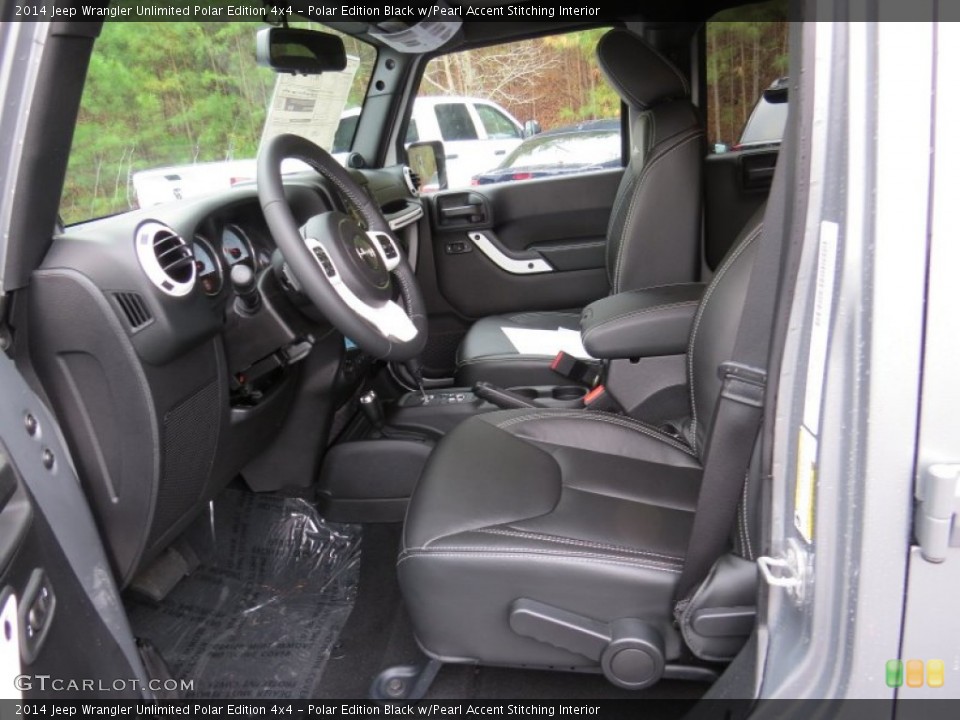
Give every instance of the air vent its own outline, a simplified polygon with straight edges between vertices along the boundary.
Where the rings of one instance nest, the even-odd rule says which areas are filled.
[[[415,197],[417,197],[419,193],[419,188],[421,184],[421,179],[418,174],[413,171],[409,166],[403,166],[402,171],[404,180],[410,193]]]
[[[184,240],[171,229],[159,223],[147,222],[138,228],[136,239],[137,256],[144,271],[150,280],[166,294],[177,297],[189,294],[195,285],[196,265],[191,248]]]
[[[120,308],[123,312],[129,323],[132,330],[136,331],[151,323],[153,318],[142,297],[136,293],[116,292],[114,296]]]

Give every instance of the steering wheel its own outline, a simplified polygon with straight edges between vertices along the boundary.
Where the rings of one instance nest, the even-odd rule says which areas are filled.
[[[266,222],[284,258],[307,296],[335,327],[364,351],[378,358],[394,361],[410,360],[420,354],[426,342],[426,319],[422,297],[412,269],[375,202],[367,196],[346,170],[326,151],[307,139],[291,134],[281,134],[270,139],[260,150],[257,165],[258,194]],[[283,188],[280,163],[286,158],[295,158],[305,162],[330,181],[355,205],[368,227],[365,231],[353,218],[343,212],[331,211],[314,216],[298,227]],[[397,285],[402,306],[395,301],[393,278]]]

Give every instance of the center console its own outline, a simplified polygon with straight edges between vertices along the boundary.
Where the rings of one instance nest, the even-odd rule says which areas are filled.
[[[386,416],[387,422],[391,427],[402,428],[425,433],[440,438],[466,419],[477,414],[498,410],[502,408],[490,401],[477,396],[471,388],[449,388],[441,390],[427,390],[425,399],[420,393],[407,393],[387,409]],[[509,388],[510,392],[544,407],[573,408],[582,406],[582,401],[587,392],[587,388],[571,385]]]
[[[610,409],[660,425],[681,417],[689,408],[686,378],[686,348],[704,287],[700,284],[682,284],[621,293],[590,304],[581,314],[581,338],[590,355],[603,363],[600,386],[589,392],[587,386],[569,381],[555,385],[500,388],[479,381],[473,388],[446,388],[407,393],[390,402],[382,404],[371,391],[360,401],[371,432],[363,439],[334,446],[327,455],[318,485],[319,501],[327,519],[342,522],[386,522],[403,520],[408,500],[436,442],[469,417],[506,408],[569,408]],[[550,367],[563,372],[562,356]],[[587,377],[583,367],[568,376]],[[588,370],[596,377],[597,365],[588,363]]]
[[[376,437],[338,444],[331,448],[326,456],[318,484],[318,501],[325,518],[334,522],[398,522],[403,520],[408,499],[436,442],[462,422],[475,415],[500,410],[501,406],[481,397],[472,388],[446,388],[404,394],[396,400],[382,405],[372,392],[361,398],[361,405]],[[570,385],[510,388],[508,392],[537,407],[581,408],[587,388]]]

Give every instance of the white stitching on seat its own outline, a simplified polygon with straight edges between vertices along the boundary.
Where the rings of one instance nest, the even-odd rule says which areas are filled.
[[[608,234],[616,220],[618,212],[626,199],[633,196],[633,188],[639,179],[639,175],[633,170],[632,166],[628,164],[625,170],[624,177],[628,181],[623,193],[618,192],[611,212]],[[626,223],[626,217],[624,217],[624,223]]]
[[[697,435],[698,418],[694,384],[694,352],[696,339],[702,318],[709,301],[720,281],[729,269],[746,249],[760,234],[763,228],[762,221],[753,232],[736,247],[734,251],[718,270],[707,289],[702,299],[694,320],[693,328],[691,332],[687,355],[688,373],[688,379],[690,387],[690,397],[692,414],[690,434],[693,441],[694,449],[698,446]]]
[[[628,227],[632,228],[635,222],[634,208],[639,199],[641,192],[653,169],[658,163],[675,151],[683,147],[692,141],[701,138],[703,134],[698,128],[696,131],[665,150],[661,154],[647,161],[641,170],[636,189],[632,194],[631,202],[628,207],[626,219],[621,234],[620,244],[614,266],[614,278],[613,293],[619,292],[623,258],[627,244],[626,239],[628,235],[627,231]]]
[[[683,558],[652,552],[639,550],[627,547],[592,541],[555,536],[514,529],[498,528],[483,528],[475,532],[500,535],[511,537],[532,539],[559,544],[566,544],[575,546],[592,547],[600,550],[604,549],[627,554],[633,554],[655,558],[659,558],[670,561],[682,562]]]
[[[744,545],[741,550],[745,550],[746,559],[753,561],[754,557],[750,536],[750,532],[748,512],[748,496],[750,480],[750,474],[749,469],[745,476],[742,498],[742,510],[741,515],[742,521]]]
[[[513,418],[498,424],[498,427],[504,428],[532,420],[543,419],[553,419],[560,417],[575,419],[581,419],[612,424],[639,432],[669,445],[688,454],[693,455],[692,450],[670,437],[649,426],[638,421],[598,412],[564,411],[560,410],[548,413],[541,413],[517,418]]]
[[[587,420],[597,422],[605,422],[639,432],[696,458],[696,456],[692,449],[651,427],[638,421],[600,412],[568,411],[556,409],[549,412],[535,413],[507,419],[495,425],[502,429],[533,420],[562,418]]]
[[[428,550],[424,551],[412,550],[406,550],[398,557],[397,566],[409,559],[431,557],[472,557],[506,559],[528,559],[532,556],[540,556],[540,559],[562,559],[566,562],[593,565],[599,564],[616,565],[679,574],[682,569],[678,566],[674,567],[635,562],[624,559],[613,559],[603,555],[597,558],[581,557],[569,555],[562,555],[544,556],[540,553],[520,552],[490,552],[486,551],[474,552],[465,552],[458,550],[451,551],[443,550]]]
[[[567,317],[575,317],[579,318],[581,313],[577,312],[549,311],[543,311],[541,312],[528,312],[507,316],[507,320],[516,322],[520,322],[524,319],[528,318],[549,317],[554,317],[558,316]]]
[[[579,552],[567,550],[551,550],[536,548],[485,546],[454,546],[450,545],[435,549],[425,546],[417,548],[408,548],[406,552],[415,553],[420,552],[424,553],[443,552],[460,552],[471,553],[475,551],[482,552],[541,555],[551,557],[566,557],[615,560],[632,563],[640,561],[629,558],[622,558],[609,554],[601,553]],[[661,561],[646,559],[644,563],[654,566],[675,567],[682,564],[682,561]]]
[[[653,290],[667,288],[671,288],[691,286],[702,286],[705,284],[701,282],[689,281],[691,282],[675,282],[646,286],[627,291],[619,294],[633,294],[644,293]]]

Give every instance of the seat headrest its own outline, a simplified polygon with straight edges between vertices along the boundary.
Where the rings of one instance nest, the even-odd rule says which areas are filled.
[[[597,46],[597,52],[599,65],[607,80],[626,103],[639,110],[646,110],[664,101],[689,96],[689,85],[681,72],[643,39],[623,29],[613,29],[602,37]]]

